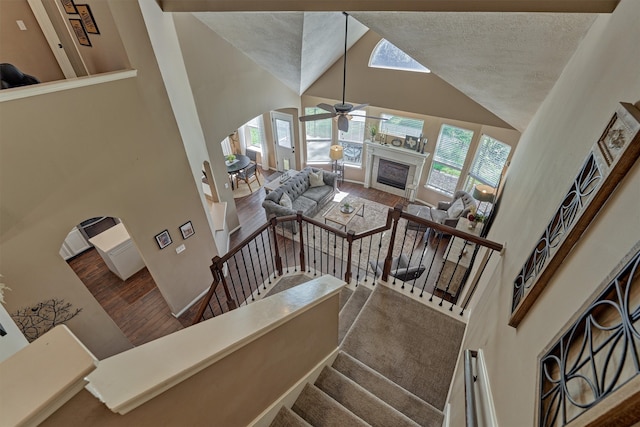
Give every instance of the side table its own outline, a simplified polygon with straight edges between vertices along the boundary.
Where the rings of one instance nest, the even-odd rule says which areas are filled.
[[[437,289],[445,291],[452,296],[456,296],[461,286],[465,275],[470,266],[471,261],[476,245],[461,238],[452,236],[445,253],[445,258],[440,276],[437,285]],[[480,237],[482,231],[483,223],[478,223],[475,228],[469,228],[470,222],[467,218],[460,218],[455,229]]]

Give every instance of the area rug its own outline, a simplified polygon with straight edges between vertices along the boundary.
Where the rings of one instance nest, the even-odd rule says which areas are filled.
[[[257,180],[252,180],[251,184],[251,188],[243,181],[238,181],[238,184],[233,191],[233,195],[234,199],[245,197],[253,194],[257,192],[261,191],[263,186],[267,181],[264,176],[258,171],[258,178],[260,182],[259,184]]]
[[[347,224],[346,231],[354,231],[356,235],[385,225],[391,207],[369,200],[350,195],[345,192],[338,192],[332,201],[328,203],[312,218],[317,221],[325,224],[324,215],[331,209],[347,202],[351,204],[364,203],[364,216],[357,215]],[[343,253],[346,260],[347,246],[346,239],[336,238],[334,234],[318,227],[307,224],[303,232],[303,237],[305,244],[311,246],[327,255],[342,258]],[[357,265],[359,257],[361,265],[368,260],[382,258],[387,252],[390,240],[392,228],[381,233],[355,241],[353,245],[353,263]],[[415,241],[416,233],[410,230],[404,240],[407,220],[401,219],[398,225],[393,251],[394,257],[404,251],[407,255],[417,249],[418,242]],[[292,235],[288,227],[278,227],[278,233],[297,242],[301,241],[298,233]],[[345,228],[330,221],[326,221],[328,226],[345,232]]]
[[[384,286],[384,284],[376,287],[341,345],[342,350],[438,409],[443,410],[455,367],[465,328],[464,323]]]

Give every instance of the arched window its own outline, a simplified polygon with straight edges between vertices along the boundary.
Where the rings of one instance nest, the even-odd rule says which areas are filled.
[[[385,39],[382,39],[373,50],[369,62],[369,67],[391,69],[428,73],[432,72],[430,70],[419,63],[404,52]]]

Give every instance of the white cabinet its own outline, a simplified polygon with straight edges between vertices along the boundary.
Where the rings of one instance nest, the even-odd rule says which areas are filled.
[[[122,280],[126,280],[145,266],[145,265],[138,251],[125,228],[123,224],[121,223],[91,238],[90,241],[94,246],[110,270]]]
[[[92,247],[87,241],[76,226],[71,231],[67,236],[64,241],[59,252],[63,259],[67,260],[76,255]]]

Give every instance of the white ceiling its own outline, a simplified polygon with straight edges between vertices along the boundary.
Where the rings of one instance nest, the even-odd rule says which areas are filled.
[[[349,33],[349,46],[353,45],[369,28],[406,52],[441,78],[520,131],[524,130],[557,79],[582,38],[599,14],[592,13],[410,12],[365,12],[350,12]],[[196,12],[195,16],[217,33],[300,95],[335,62],[342,57],[344,46],[344,15],[339,12]]]

